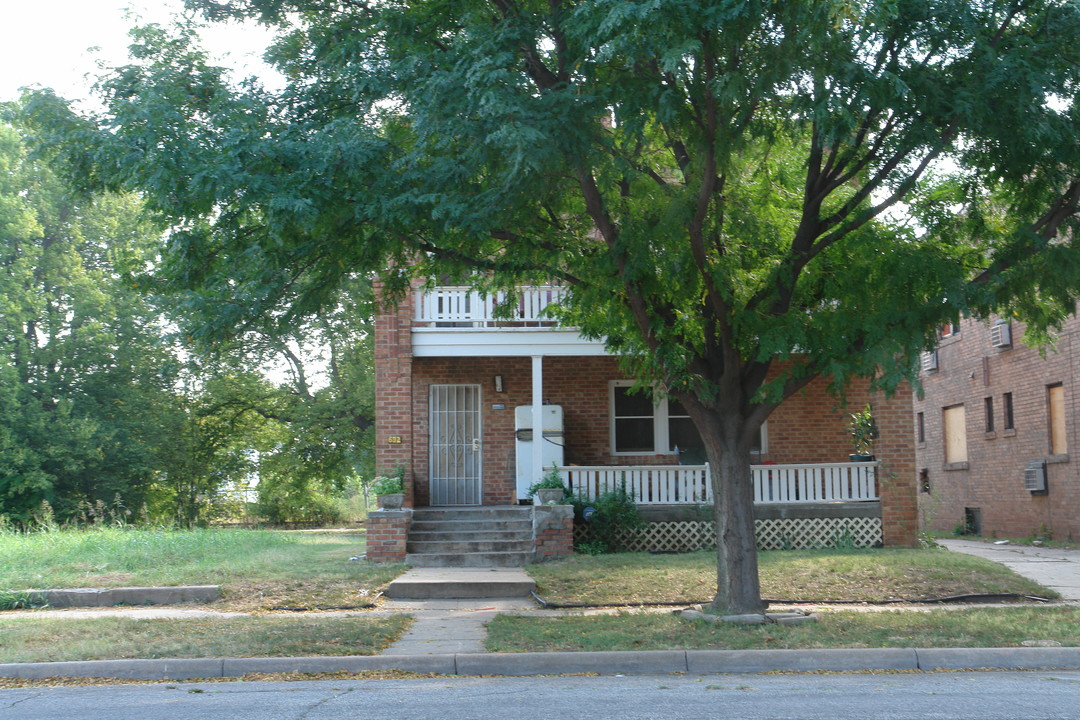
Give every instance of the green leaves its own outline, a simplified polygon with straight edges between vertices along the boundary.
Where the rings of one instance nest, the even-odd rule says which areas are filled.
[[[337,302],[334,289],[359,274],[387,272],[389,289],[402,293],[409,276],[470,278],[481,286],[560,280],[571,288],[563,316],[632,358],[635,372],[675,387],[692,387],[743,417],[761,416],[809,376],[870,374],[890,388],[913,373],[910,360],[941,321],[966,313],[1018,312],[1043,331],[1069,310],[1080,285],[1073,258],[1080,170],[1076,92],[1080,84],[1080,10],[1074,2],[1038,0],[1022,3],[905,0],[809,2],[657,0],[597,0],[571,3],[399,2],[331,7],[318,0],[197,2],[209,18],[256,17],[278,28],[280,41],[267,53],[289,81],[278,94],[231,81],[197,49],[192,28],[138,30],[134,62],[102,81],[109,108],[97,131],[47,96],[34,100],[34,120],[85,183],[137,189],[173,227],[163,267],[170,291],[183,290],[205,320],[194,336],[219,340],[270,323],[281,329]],[[763,387],[774,360],[788,360],[786,375]]]

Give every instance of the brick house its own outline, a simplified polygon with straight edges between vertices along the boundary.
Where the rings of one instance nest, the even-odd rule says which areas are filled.
[[[1020,537],[1051,534],[1056,539],[1080,538],[1080,478],[1069,451],[1080,446],[1075,419],[1076,376],[1080,366],[1080,320],[1071,316],[1059,334],[1056,350],[1047,350],[1045,357],[1022,341],[1024,325],[1014,319],[995,319],[988,322],[969,319],[942,328],[938,349],[923,356],[921,379],[924,395],[914,401],[917,465],[920,477],[920,523],[932,531],[949,531],[959,527],[983,535]]]
[[[411,301],[377,315],[375,334],[376,404],[376,459],[380,472],[406,467],[410,508],[522,505],[529,486],[554,465],[575,493],[588,497],[624,481],[648,518],[662,522],[668,535],[709,535],[702,527],[703,507],[711,502],[700,439],[677,403],[630,392],[631,383],[602,345],[544,318],[543,307],[558,297],[558,287],[524,289],[514,319],[495,318],[494,300],[462,287],[417,288]],[[910,391],[888,399],[870,396],[864,383],[848,389],[848,407],[859,409],[872,400],[880,433],[874,462],[851,463],[846,414],[817,380],[773,412],[761,430],[755,473],[760,542],[764,547],[825,542],[842,532],[864,533],[864,544],[913,545],[917,522]],[[773,523],[772,544],[762,541],[762,523]],[[532,443],[534,427],[543,427],[541,443]],[[642,548],[672,542],[653,537]]]

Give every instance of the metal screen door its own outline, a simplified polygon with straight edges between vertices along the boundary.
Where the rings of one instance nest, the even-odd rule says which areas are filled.
[[[481,422],[479,385],[431,385],[430,390],[430,418],[431,436],[430,459],[430,504],[434,506],[461,505],[479,505],[481,501]]]

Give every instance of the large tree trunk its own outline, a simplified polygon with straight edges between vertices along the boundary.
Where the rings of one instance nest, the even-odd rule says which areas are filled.
[[[713,604],[717,610],[733,614],[760,613],[766,607],[761,599],[756,547],[752,482],[749,449],[744,439],[747,435],[744,421],[737,417],[724,417],[716,410],[705,410],[704,424],[699,424],[710,467],[710,479],[713,495],[717,548],[717,591]]]

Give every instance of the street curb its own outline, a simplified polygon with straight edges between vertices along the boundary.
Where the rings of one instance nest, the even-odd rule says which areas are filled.
[[[919,670],[919,650],[908,648],[880,648],[862,649],[849,649],[698,651],[687,651],[688,673],[755,673],[777,671],[801,672],[814,671],[899,670]]]
[[[1064,647],[1034,648],[1021,647],[1017,648],[986,648],[982,649],[948,648],[924,649],[919,651],[920,670],[996,668],[1003,667],[1010,669],[1031,669],[1045,667],[1064,667],[1073,668],[1080,667],[1080,647]]]
[[[603,675],[621,674],[811,672],[974,670],[978,669],[1023,670],[1042,668],[1080,669],[1080,647],[1051,648],[951,648],[929,649],[895,648],[783,650],[715,650],[616,652],[490,653],[444,655],[247,658],[148,659],[0,664],[0,677],[29,678],[92,677],[144,680],[187,680],[201,678],[229,678],[261,673],[322,673],[391,670],[452,676],[528,676],[593,673]]]
[[[686,651],[608,651],[602,652],[501,653],[457,654],[456,659],[458,675],[551,675],[588,673],[611,674],[638,674],[687,672]]]
[[[249,674],[302,672],[309,673],[359,672],[374,670],[402,670],[411,672],[450,675],[456,674],[454,655],[418,655],[393,657],[392,656],[366,656],[285,658],[228,658],[224,660],[222,677],[237,677]]]

